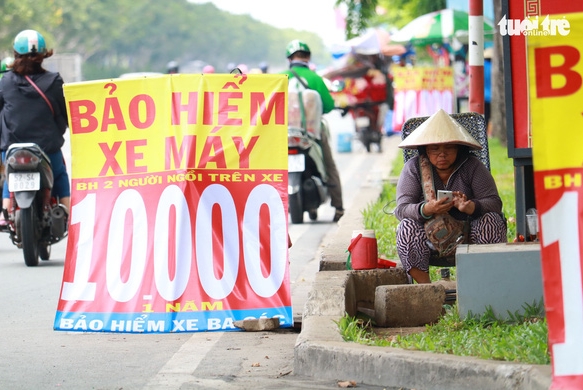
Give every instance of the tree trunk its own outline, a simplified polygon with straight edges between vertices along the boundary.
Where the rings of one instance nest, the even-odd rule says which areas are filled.
[[[492,82],[491,119],[492,132],[492,136],[499,139],[503,145],[507,145],[507,134],[506,117],[504,72],[503,49],[502,36],[495,30],[493,35],[494,45],[494,52],[492,60],[492,74],[491,78]],[[502,16],[502,8],[501,1],[494,1],[494,9],[495,21],[501,20]],[[497,27],[496,21],[494,24]]]

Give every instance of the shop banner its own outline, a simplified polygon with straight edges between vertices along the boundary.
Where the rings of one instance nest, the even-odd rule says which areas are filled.
[[[453,113],[456,102],[454,87],[454,73],[452,67],[442,67],[438,68],[430,67],[407,67],[393,66],[392,73],[394,77],[394,110],[392,119],[393,131],[400,131],[404,123],[412,117],[429,116],[442,109],[448,113]]]
[[[282,327],[292,327],[291,296],[289,280],[287,226],[287,79],[285,75],[188,75],[184,74],[132,79],[114,79],[65,85],[65,96],[69,114],[72,156],[72,196],[67,254],[54,328],[64,331],[149,332],[182,332],[235,330],[234,321],[252,318],[279,318]]]
[[[583,261],[583,110],[581,106],[583,99],[583,12],[557,15],[550,15],[545,19],[550,33],[540,34],[535,30],[527,34],[530,97],[535,193],[540,225],[540,238],[545,306],[548,323],[549,341],[552,363],[552,389],[583,389]],[[566,21],[571,27],[564,30]]]

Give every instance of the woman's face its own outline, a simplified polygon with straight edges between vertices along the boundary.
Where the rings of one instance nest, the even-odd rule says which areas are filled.
[[[450,168],[455,162],[457,157],[458,149],[458,145],[454,144],[436,144],[434,145],[426,145],[426,151],[427,155],[431,163],[439,170],[446,170]]]

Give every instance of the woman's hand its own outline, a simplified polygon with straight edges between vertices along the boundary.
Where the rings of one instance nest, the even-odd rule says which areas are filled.
[[[458,191],[454,191],[453,194],[454,198],[452,203],[458,210],[469,215],[471,215],[474,213],[476,205],[473,201],[467,199],[467,196],[463,193]]]
[[[431,200],[425,203],[422,209],[423,213],[428,217],[436,214],[444,214],[448,212],[454,206],[454,202],[450,201],[446,198],[443,198],[439,200]]]

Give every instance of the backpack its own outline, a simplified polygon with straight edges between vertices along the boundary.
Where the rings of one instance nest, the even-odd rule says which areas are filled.
[[[323,110],[321,97],[317,91],[309,89],[307,85],[293,69],[291,70],[295,77],[290,77],[288,85],[288,127],[293,128],[303,129],[313,138],[317,140],[321,140],[321,130],[322,114]]]

